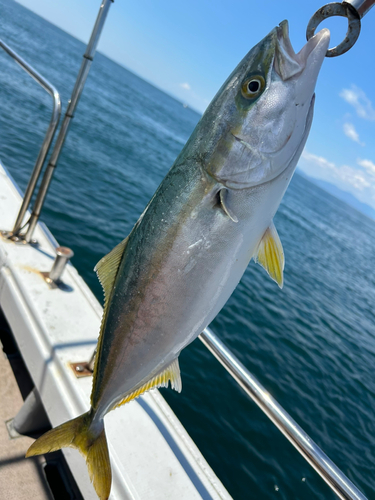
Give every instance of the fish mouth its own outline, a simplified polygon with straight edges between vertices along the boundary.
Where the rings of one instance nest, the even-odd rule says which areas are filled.
[[[328,29],[323,29],[312,37],[297,54],[295,52],[290,41],[289,32],[288,21],[284,20],[280,24],[276,29],[277,38],[275,59],[274,60],[274,69],[284,81],[303,72],[306,67],[308,60],[314,64],[319,62],[319,69],[328,48],[330,33]]]

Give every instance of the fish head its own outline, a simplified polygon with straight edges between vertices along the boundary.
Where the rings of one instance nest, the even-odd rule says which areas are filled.
[[[307,138],[312,121],[315,84],[328,47],[330,35],[328,29],[323,29],[310,39],[298,54],[294,52],[289,38],[287,21],[283,21],[249,52],[226,81],[203,116],[201,129],[205,132],[204,151],[204,166],[209,175],[228,188],[243,189],[262,184],[275,178],[292,165],[294,170]]]

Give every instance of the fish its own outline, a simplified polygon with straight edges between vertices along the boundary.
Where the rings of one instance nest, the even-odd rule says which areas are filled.
[[[223,307],[237,285],[252,258],[261,265],[279,286],[283,286],[284,252],[273,219],[291,179],[307,139],[312,122],[316,81],[328,47],[330,35],[327,29],[320,30],[296,55],[290,42],[287,21],[283,21],[248,53],[224,83],[203,115],[189,139],[129,235],[96,265],[95,270],[104,290],[104,309],[97,349],[89,411],[47,432],[32,444],[26,456],[43,454],[65,447],[77,448],[86,459],[89,475],[100,500],[108,499],[111,487],[111,469],[103,417],[112,410],[134,399],[150,389],[169,386],[179,392],[182,388],[178,359],[180,352],[198,336]]]

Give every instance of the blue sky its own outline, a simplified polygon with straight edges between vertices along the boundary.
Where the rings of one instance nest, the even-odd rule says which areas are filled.
[[[192,0],[188,2],[175,0],[151,0],[135,1],[116,0],[111,7],[98,49],[103,53],[158,87],[198,110],[203,111],[225,79],[246,53],[276,25],[284,19],[288,19],[292,44],[297,52],[304,45],[306,26],[313,13],[325,3],[320,0],[246,0]],[[375,208],[375,92],[374,77],[375,71],[374,36],[375,8],[362,21],[362,32],[356,44],[348,53],[336,58],[325,59],[317,85],[314,122],[307,145],[298,166],[308,175],[328,181]],[[87,42],[100,5],[100,0],[17,0],[22,4],[82,41]],[[322,24],[332,31],[332,46],[337,44],[344,36],[347,26],[345,18],[333,18]]]

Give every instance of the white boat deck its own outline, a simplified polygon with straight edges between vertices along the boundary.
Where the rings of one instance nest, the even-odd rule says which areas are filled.
[[[92,354],[96,344],[102,312],[102,308],[73,266],[68,264],[61,279],[71,291],[49,288],[40,273],[50,271],[55,256],[53,240],[39,224],[34,235],[39,243],[38,247],[12,243],[0,237],[0,305],[12,330],[25,363],[43,402],[44,407],[53,427],[88,410],[91,387],[91,377],[77,379],[68,363],[88,360]],[[227,500],[231,498],[159,392],[155,390],[105,416],[105,423],[113,474],[111,500],[177,500],[214,500],[218,499]],[[0,162],[0,229],[11,230],[21,203],[20,192]],[[82,494],[85,499],[98,500],[89,479],[85,461],[75,449],[64,449],[63,453]]]

